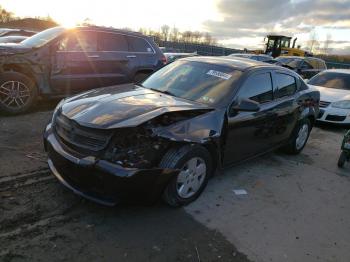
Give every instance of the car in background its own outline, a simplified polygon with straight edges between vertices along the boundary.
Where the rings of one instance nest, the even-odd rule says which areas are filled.
[[[241,53],[234,53],[227,56],[230,57],[237,57],[250,59],[263,62],[270,63],[274,60],[272,56],[267,55],[263,54],[259,54]]]
[[[28,38],[27,36],[3,36],[5,37],[0,37],[0,44],[7,43],[19,43]]]
[[[114,205],[121,202],[153,202],[161,196],[166,203],[171,206],[185,205],[195,200],[205,188],[209,179],[217,168],[224,168],[281,147],[291,154],[298,154],[304,148],[318,113],[319,92],[308,87],[298,74],[288,69],[260,62],[222,57],[191,57],[177,60],[154,73],[139,85],[128,84],[97,89],[63,100],[56,108],[51,121],[46,128],[44,136],[44,146],[48,154],[48,163],[52,172],[61,183],[76,193],[96,202],[108,205]]]
[[[320,73],[309,80],[308,84],[313,87],[320,91],[321,96],[320,101],[320,113],[317,120],[319,121],[332,123],[343,124],[350,124],[350,69],[333,69],[329,70],[326,70]]]
[[[197,53],[195,52],[193,53],[163,53],[166,58],[167,62],[167,63],[171,63],[177,60],[177,59],[184,58],[188,57],[197,56]]]
[[[300,75],[305,79],[309,79],[319,73],[327,69],[327,67],[325,61],[319,58],[311,57],[288,56],[281,56],[274,59],[277,61],[276,65],[278,65],[286,67],[296,72]]]
[[[140,81],[153,72],[165,65],[165,57],[151,38],[135,32],[103,27],[89,26],[83,26],[69,29],[62,27],[54,27],[41,32],[17,44],[0,44],[0,111],[10,114],[16,114],[27,111],[36,101],[39,96],[46,97],[64,97],[90,89],[105,86]]]
[[[0,28],[0,37],[11,36],[26,36],[28,37],[33,35],[37,33],[36,31],[27,30],[21,29],[16,29],[4,28]]]

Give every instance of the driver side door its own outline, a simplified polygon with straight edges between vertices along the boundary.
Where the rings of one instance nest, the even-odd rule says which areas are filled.
[[[271,73],[270,71],[263,71],[254,73],[248,76],[241,86],[228,113],[228,121],[226,143],[224,151],[224,165],[229,165],[254,156],[267,151],[274,146],[274,134],[273,130],[276,119],[275,104],[273,96],[273,85]],[[246,111],[232,110],[232,107],[240,103],[244,99],[248,99],[259,103],[259,109],[256,111]]]
[[[72,31],[65,35],[58,43],[55,51],[52,57],[52,63],[50,79],[51,88],[58,94],[62,94],[66,95],[79,92],[100,86],[99,74],[97,68],[99,58],[99,54],[97,48],[97,37],[95,32],[91,31]]]

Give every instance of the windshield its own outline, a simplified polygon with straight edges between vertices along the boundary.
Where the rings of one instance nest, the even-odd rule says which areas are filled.
[[[320,86],[330,88],[337,89],[350,90],[350,71],[349,74],[344,73],[332,72],[322,72],[324,73],[320,73],[312,78],[308,81],[308,84]]]
[[[66,30],[65,28],[61,27],[53,27],[55,28],[51,28],[38,33],[28,38],[22,42],[21,43],[26,46],[34,48],[37,47],[39,47],[47,43],[55,38],[59,35],[64,31]]]
[[[277,58],[276,59],[276,60],[284,65],[286,65],[293,68],[298,68],[302,62],[304,60],[296,58],[279,57]]]
[[[227,66],[222,66],[206,63],[180,60],[166,66],[153,74],[143,82],[142,86],[148,88],[171,94],[177,97],[212,105],[217,104],[230,93],[232,89],[232,85],[240,76],[242,72]]]

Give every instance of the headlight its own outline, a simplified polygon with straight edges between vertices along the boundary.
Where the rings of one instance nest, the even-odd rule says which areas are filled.
[[[350,109],[350,100],[341,100],[343,101],[338,101],[331,104],[332,106],[332,107],[336,108],[345,109]]]
[[[54,110],[53,113],[51,121],[52,123],[58,111],[61,106],[65,101],[65,99],[62,99],[57,105]]]

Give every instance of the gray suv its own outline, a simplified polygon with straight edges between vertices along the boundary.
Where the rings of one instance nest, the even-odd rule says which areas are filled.
[[[99,87],[141,81],[148,75],[165,64],[166,60],[159,48],[152,39],[139,33],[103,27],[89,26],[70,28],[56,27],[45,30],[29,38],[18,44],[12,44],[0,45],[0,111],[10,114],[17,114],[28,110],[36,101],[39,96],[46,97],[63,97],[86,90]]]

